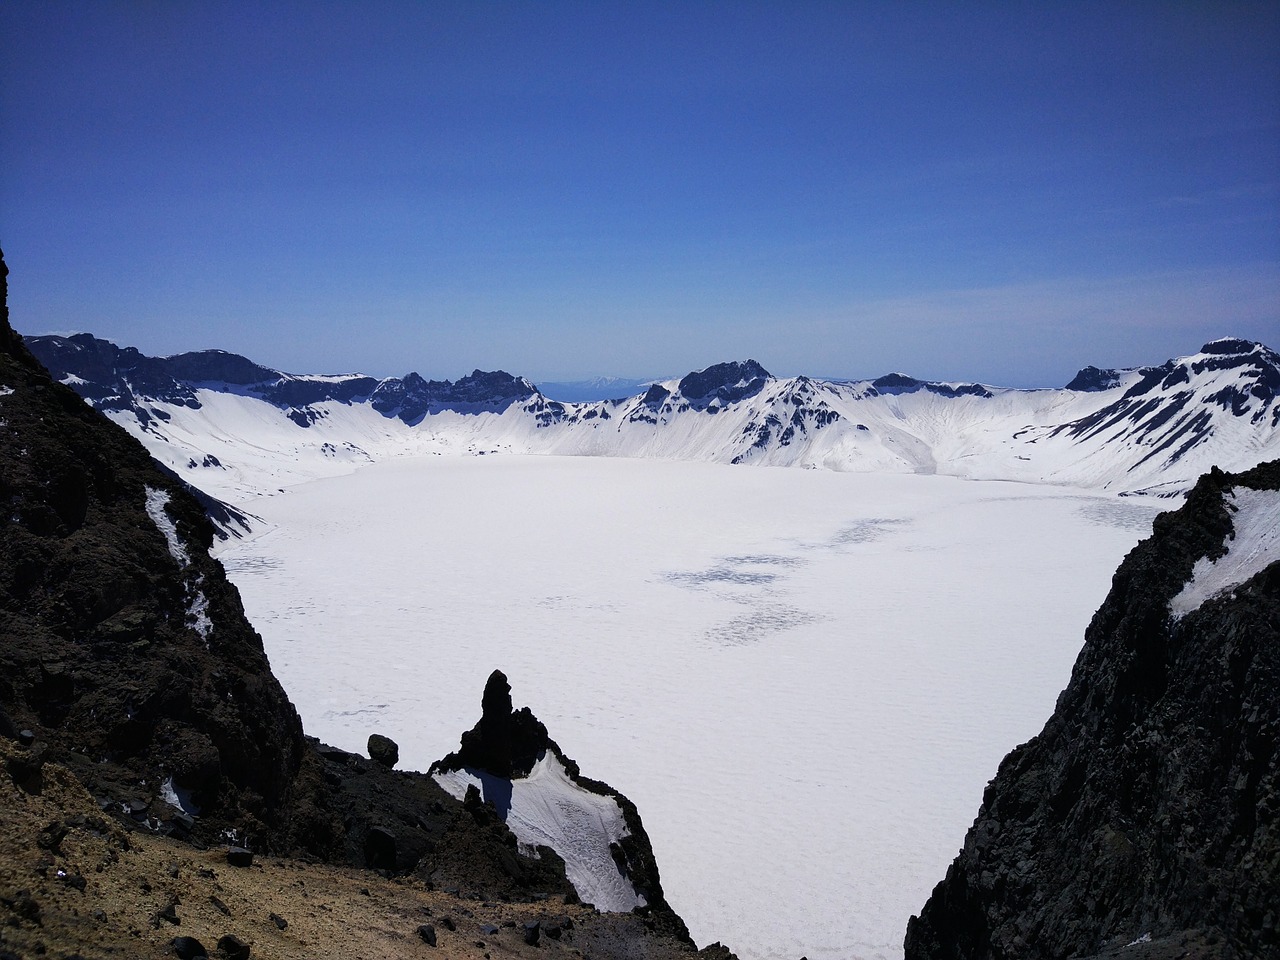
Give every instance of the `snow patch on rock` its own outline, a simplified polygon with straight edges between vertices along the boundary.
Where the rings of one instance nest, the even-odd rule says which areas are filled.
[[[203,583],[203,575],[197,579],[195,595],[188,607],[188,621],[193,628],[207,644],[208,639],[213,627],[208,611],[208,600],[201,587]]]
[[[160,792],[162,800],[171,806],[191,816],[199,816],[200,808],[192,799],[190,791],[177,786],[172,776],[163,781]]]
[[[170,554],[184,570],[191,565],[190,555],[180,539],[175,525],[165,509],[170,500],[169,493],[147,486],[146,491],[146,512],[156,526],[165,537]],[[188,623],[207,644],[213,625],[208,612],[208,600],[202,589],[203,576],[198,576],[192,589],[193,595],[187,609]]]
[[[1280,558],[1280,491],[1235,487],[1224,496],[1224,503],[1232,514],[1233,534],[1226,544],[1228,553],[1211,562],[1207,557],[1197,561],[1190,579],[1170,603],[1170,611],[1176,620],[1201,607],[1204,602],[1239,586]]]
[[[147,486],[146,491],[146,512],[166,539],[170,553],[183,569],[190,565],[190,557],[179,537],[175,525],[168,515],[165,509],[170,500],[170,494]]]
[[[433,774],[436,781],[449,793],[462,800],[469,785],[477,786],[486,801],[493,802],[521,844],[550,846],[565,862],[566,875],[582,900],[605,912],[627,912],[646,903],[615,863],[610,847],[628,834],[622,811],[614,798],[588,791],[570,779],[560,759],[550,750],[544,752],[527,777],[507,780],[470,768]]]

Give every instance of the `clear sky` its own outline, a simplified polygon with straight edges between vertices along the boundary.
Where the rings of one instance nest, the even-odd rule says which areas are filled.
[[[1063,385],[1079,366],[1158,363],[1224,333],[1280,342],[1280,3],[1212,2],[581,2],[9,2],[0,3],[0,238],[10,269],[12,321],[24,333],[87,331],[157,354],[219,346],[288,371],[457,376],[479,366],[538,378],[677,375],[721,360],[754,357],[776,374],[860,377],[890,372],[1011,385]]]

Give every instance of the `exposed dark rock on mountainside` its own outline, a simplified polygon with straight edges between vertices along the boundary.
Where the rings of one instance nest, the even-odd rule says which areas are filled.
[[[906,933],[907,960],[1122,956],[1280,957],[1280,563],[1273,563],[1239,585],[1176,618],[1169,610],[1201,558],[1219,559],[1235,536],[1244,536],[1231,490],[1280,491],[1280,461],[1235,476],[1214,471],[1200,479],[1181,509],[1157,517],[1152,537],[1139,544],[1118,568],[1110,594],[1091,622],[1070,682],[1041,734],[1012,752],[1002,763],[958,857]]]
[[[424,891],[445,885],[461,894],[526,901],[572,892],[556,856],[528,857],[490,806],[457,802],[426,774],[392,770],[383,749],[377,762],[306,739],[298,715],[271,671],[260,638],[245,618],[238,593],[208,551],[215,533],[199,500],[128,435],[47,373],[8,325],[6,268],[0,259],[0,555],[0,735],[17,742],[5,745],[1,795],[37,799],[68,770],[88,789],[103,814],[131,829],[205,846],[235,841],[261,853],[308,857],[414,879]],[[672,938],[672,923],[641,945],[656,927],[650,916],[599,919],[600,955],[662,957],[693,949],[687,937]],[[40,914],[0,875],[0,927],[31,925]],[[0,831],[5,850],[23,848],[21,839]],[[0,827],[22,820],[0,808]],[[72,942],[92,945],[94,934],[81,931]],[[60,837],[51,835],[41,848],[56,848]]]
[[[705,405],[716,399],[722,404],[734,403],[759,393],[771,376],[755,359],[741,362],[730,362],[716,364],[701,371],[690,373],[680,380],[678,387],[681,394],[692,404]]]
[[[238,388],[290,412],[290,419],[306,428],[321,414],[311,406],[330,400],[345,404],[367,401],[381,414],[415,423],[432,410],[453,409],[464,411],[501,408],[536,395],[536,389],[527,381],[501,371],[477,371],[454,382],[427,380],[415,373],[382,381],[366,376],[293,376],[257,364],[241,356],[219,350],[190,352],[162,358],[148,357],[132,347],[122,348],[86,333],[65,337],[49,335],[25,338],[29,349],[57,380],[67,382],[98,410],[134,410],[144,422],[158,414],[149,408],[146,400],[197,408],[201,407],[194,385],[217,384]]]
[[[1125,371],[1119,371],[1115,369],[1103,369],[1093,366],[1086,366],[1077,372],[1076,376],[1066,385],[1065,389],[1092,392],[1107,390],[1118,386]]]
[[[1145,453],[1135,467],[1158,457],[1171,466],[1214,433],[1214,407],[1235,418],[1268,428],[1280,424],[1280,405],[1274,401],[1280,394],[1280,354],[1257,342],[1224,337],[1201,346],[1201,358],[1174,362],[1138,369],[1139,379],[1117,400],[1087,416],[1055,427],[1047,436],[1066,435],[1077,441],[1115,431],[1126,431]],[[1084,368],[1067,388],[1089,391],[1106,389],[1117,380],[1117,372]],[[1197,397],[1190,385],[1192,378],[1211,371],[1232,371],[1235,381],[1209,395]]]
[[[882,394],[895,394],[912,393],[922,390],[947,397],[974,396],[989,399],[993,396],[987,389],[979,384],[969,383],[954,386],[949,384],[921,380],[898,373],[892,373],[873,380],[871,384],[875,391]]]
[[[487,372],[476,370],[454,382],[427,380],[413,372],[403,378],[383,381],[372,395],[372,406],[385,416],[398,418],[409,424],[420,422],[428,413],[442,409],[453,409],[470,412],[486,409],[502,409],[511,404],[536,396],[536,388],[525,379],[513,376],[503,371]]]
[[[214,534],[201,506],[177,480],[160,471],[141,445],[84,404],[74,392],[51,380],[9,327],[5,313],[0,382],[10,393],[0,399],[0,587],[0,733],[30,727],[53,758],[70,766],[103,801],[211,839],[226,828],[261,835],[281,826],[283,805],[303,756],[303,738],[298,716],[271,673],[259,638],[244,618],[238,594],[206,551]],[[165,783],[206,815],[193,819],[161,799]],[[180,561],[147,510],[149,502],[186,553]]]

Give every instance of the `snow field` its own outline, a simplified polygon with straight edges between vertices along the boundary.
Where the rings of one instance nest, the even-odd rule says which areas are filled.
[[[358,752],[372,731],[398,740],[404,767],[424,770],[476,722],[485,678],[496,667],[510,676],[516,706],[529,705],[587,776],[606,781],[636,802],[655,849],[667,896],[700,945],[719,939],[749,958],[899,958],[907,917],[920,908],[958,849],[1002,756],[1040,730],[1068,677],[1088,622],[1124,553],[1147,531],[1157,507],[1071,489],[998,482],[604,458],[430,456],[388,460],[251,504],[274,528],[258,539],[225,547],[221,555],[310,734]]]

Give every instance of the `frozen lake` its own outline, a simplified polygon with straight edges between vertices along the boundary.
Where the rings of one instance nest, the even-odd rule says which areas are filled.
[[[745,958],[899,958],[907,916],[918,911],[954,856],[1003,755],[1039,731],[1068,677],[1086,627],[1123,555],[1148,532],[1158,506],[1068,489],[1002,482],[603,458],[429,456],[382,461],[345,477],[315,481],[248,505],[274,528],[220,554],[310,735],[360,753],[372,731],[397,739],[404,768],[427,769],[478,719],[483,682],[495,667],[507,672],[516,706],[529,705],[586,775],[608,782],[636,802],[655,848],[667,896],[700,945],[720,939]]]

